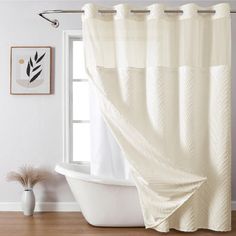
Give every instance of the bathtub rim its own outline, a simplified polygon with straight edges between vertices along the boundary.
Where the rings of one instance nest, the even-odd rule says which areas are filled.
[[[120,186],[135,187],[135,186],[134,182],[127,180],[121,180],[113,178],[109,178],[100,176],[96,176],[92,175],[89,173],[90,169],[90,164],[88,163],[67,163],[63,162],[58,164],[55,167],[55,171],[60,174],[65,176],[66,177],[82,180],[88,182],[96,183],[100,184],[113,185]]]

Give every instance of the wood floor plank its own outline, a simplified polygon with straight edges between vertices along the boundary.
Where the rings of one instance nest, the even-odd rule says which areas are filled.
[[[25,217],[22,213],[18,212],[0,212],[0,236],[148,236],[153,235],[157,236],[164,235],[153,230],[147,230],[143,228],[116,228],[94,227],[88,224],[84,218],[81,213],[69,212],[63,212],[58,213],[54,212],[37,213],[32,217]],[[218,235],[236,236],[236,210],[232,214],[232,228],[233,228],[231,232],[223,233],[214,232],[209,230],[199,230],[190,235],[201,236],[214,236]],[[182,233],[174,230],[170,230],[172,231],[167,235],[176,236],[186,235],[186,233]]]

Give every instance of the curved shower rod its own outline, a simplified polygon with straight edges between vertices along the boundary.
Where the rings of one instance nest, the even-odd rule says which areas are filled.
[[[51,23],[52,26],[56,28],[59,27],[60,24],[58,20],[56,19],[51,19],[45,16],[45,15],[49,14],[74,13],[84,13],[84,10],[46,10],[44,11],[39,13],[38,15],[47,21]],[[150,13],[150,10],[131,10],[131,13]],[[165,13],[183,13],[183,10],[164,10]],[[116,10],[98,10],[99,13],[116,13]],[[198,10],[198,13],[215,13],[215,10]],[[230,13],[236,13],[236,10],[231,10]]]

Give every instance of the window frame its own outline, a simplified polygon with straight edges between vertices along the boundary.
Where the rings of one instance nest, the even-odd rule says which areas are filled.
[[[64,81],[63,88],[63,162],[67,163],[88,164],[88,161],[74,161],[73,158],[73,81],[72,75],[73,71],[73,65],[72,61],[73,52],[72,54],[73,47],[71,47],[73,40],[78,39],[82,40],[82,30],[67,30],[63,32],[63,83]],[[75,123],[81,123],[79,122],[74,122]],[[80,81],[84,81],[83,79]]]

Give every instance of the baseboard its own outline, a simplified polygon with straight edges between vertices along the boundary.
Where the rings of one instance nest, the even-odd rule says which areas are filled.
[[[77,202],[37,202],[35,207],[35,211],[38,212],[45,212],[49,211],[54,212],[79,212],[81,211],[79,206]],[[0,211],[20,211],[22,210],[20,202],[0,202]],[[232,210],[236,210],[236,201],[232,201],[231,208],[232,206]]]
[[[35,206],[35,211],[38,212],[45,212],[49,211],[54,212],[79,212],[80,210],[79,204],[76,202],[37,202]],[[21,203],[19,202],[0,202],[0,211],[22,211]]]

